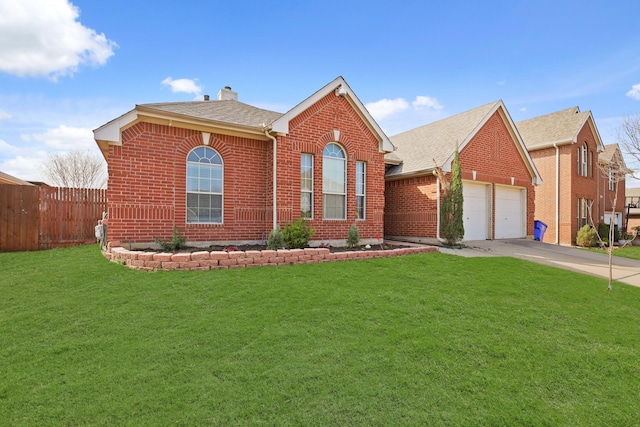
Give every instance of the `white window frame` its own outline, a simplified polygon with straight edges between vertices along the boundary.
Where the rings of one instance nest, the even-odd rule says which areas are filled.
[[[342,146],[335,142],[331,142],[324,147],[323,154],[323,219],[328,220],[346,220],[347,204],[347,158],[345,149]],[[328,165],[338,161],[342,161],[343,175],[342,179],[343,185],[343,190],[339,192],[337,191],[330,191],[326,181],[328,173]],[[337,196],[342,197],[343,203],[343,209],[340,217],[335,217],[328,214],[327,209],[328,207],[327,198]],[[340,156],[336,155],[340,152]]]
[[[224,218],[224,163],[222,157],[218,151],[206,146],[200,146],[193,149],[187,154],[186,167],[185,200],[186,215],[185,222],[189,224],[223,224]],[[189,173],[189,165],[197,165],[199,174],[201,172],[202,162],[206,168],[207,163],[200,161],[206,157],[201,157],[198,162],[189,159],[198,149],[210,150],[213,152],[213,156],[205,158],[212,159],[218,158],[220,163],[209,163],[210,168],[220,168],[220,191],[202,191],[198,189],[189,189],[190,178]],[[188,198],[190,194],[195,195],[199,195],[220,196],[220,221],[201,221],[198,214],[196,214],[196,220],[190,220],[189,210],[195,208],[189,206]],[[191,177],[200,180],[200,176],[196,177]],[[210,177],[210,183],[214,180]],[[199,208],[195,207],[196,213]],[[198,182],[197,187],[201,184]]]
[[[300,216],[305,219],[313,219],[314,215],[314,158],[313,154],[306,153],[302,153],[300,159],[301,164],[300,169],[301,176],[300,179]],[[305,165],[304,160],[305,158],[310,159],[310,170],[311,174],[310,181],[310,188],[305,190],[303,183],[303,168]],[[308,195],[309,199],[310,209],[309,215],[305,216],[302,210],[302,203],[303,195]]]
[[[581,174],[584,178],[588,176],[588,153],[587,144],[583,143],[582,147],[581,156]]]
[[[614,191],[615,189],[614,171],[612,165],[609,165],[608,172],[608,187],[610,191]]]
[[[355,193],[356,199],[355,203],[356,207],[356,220],[366,220],[366,188],[367,166],[366,162],[362,161],[356,161],[356,168]],[[359,178],[361,181],[361,185],[359,185]]]

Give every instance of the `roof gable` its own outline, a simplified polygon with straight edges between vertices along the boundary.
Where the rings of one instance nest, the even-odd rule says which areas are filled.
[[[603,151],[604,147],[592,115],[590,111],[580,112],[579,108],[576,106],[564,110],[536,117],[516,123],[516,126],[528,150],[536,150],[551,147],[555,145],[562,145],[576,143],[580,132],[586,124],[589,126],[598,146],[598,151]]]
[[[289,131],[289,125],[290,121],[305,111],[321,99],[332,92],[337,96],[341,96],[348,100],[351,105],[379,141],[379,151],[387,153],[393,152],[395,148],[393,144],[367,110],[351,88],[342,77],[338,77],[300,103],[283,115],[271,123],[271,131],[281,134],[287,134]]]
[[[393,136],[391,140],[397,148],[394,154],[402,160],[401,164],[391,166],[387,172],[386,177],[424,174],[432,172],[436,167],[442,167],[444,171],[449,171],[456,147],[461,151],[473,138],[492,116],[495,112],[499,112],[514,140],[518,151],[523,159],[532,177],[534,186],[542,182],[539,174],[522,140],[519,135],[511,118],[503,102],[499,100],[427,125]]]

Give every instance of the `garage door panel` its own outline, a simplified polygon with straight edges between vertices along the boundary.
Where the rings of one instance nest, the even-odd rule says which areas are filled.
[[[505,187],[496,186],[495,216],[495,239],[516,238],[521,238],[526,237],[526,219],[524,203],[525,191],[519,188]]]
[[[488,185],[463,182],[463,221],[465,233],[463,240],[469,241],[472,240],[484,240],[488,239],[489,197]]]

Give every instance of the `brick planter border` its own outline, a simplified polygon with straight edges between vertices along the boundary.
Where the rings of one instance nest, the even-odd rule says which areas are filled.
[[[128,250],[119,246],[111,246],[102,254],[108,259],[114,262],[119,262],[128,267],[140,270],[207,270],[264,266],[290,265],[375,258],[383,258],[439,251],[436,247],[427,246],[403,248],[388,250],[351,251],[331,253],[329,249],[323,248],[312,248],[285,250],[237,251],[228,252],[222,251],[201,251],[189,253],[159,253]]]

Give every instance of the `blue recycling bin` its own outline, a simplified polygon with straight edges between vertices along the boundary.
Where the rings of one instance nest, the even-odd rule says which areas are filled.
[[[534,224],[534,240],[541,241],[543,241],[545,230],[546,232],[547,226],[544,222],[535,219]]]

